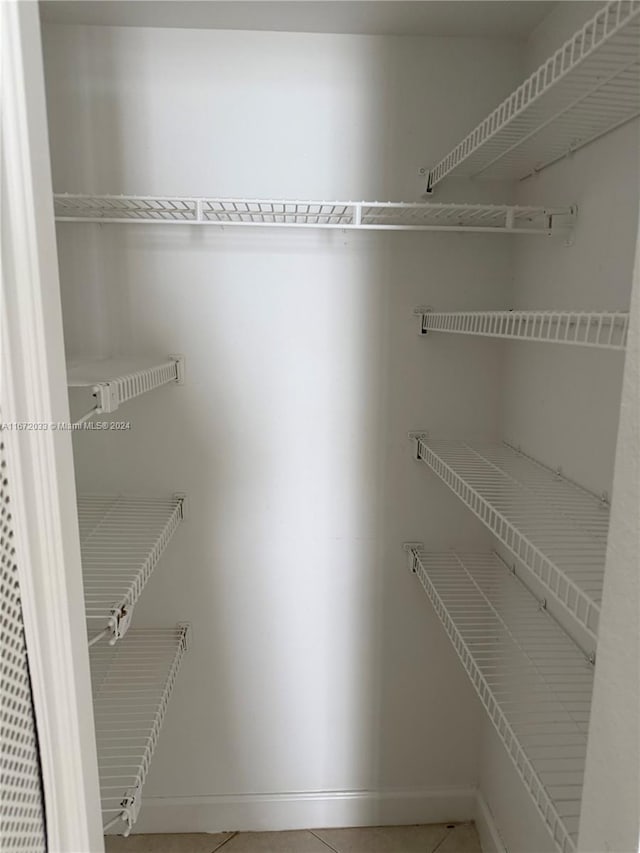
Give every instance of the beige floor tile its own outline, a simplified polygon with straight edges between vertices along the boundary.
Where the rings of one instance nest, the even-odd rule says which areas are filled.
[[[474,824],[460,824],[448,829],[444,823],[418,826],[376,827],[257,833],[181,834],[118,836],[107,836],[106,841],[106,853],[214,853],[218,850],[222,853],[330,853],[332,848],[339,853],[434,853],[482,853]]]
[[[309,831],[286,831],[284,832],[243,832],[239,833],[223,847],[220,853],[330,853],[326,846]]]
[[[448,830],[443,823],[418,826],[375,827],[313,830],[315,834],[327,843],[338,853],[430,853],[452,830]]]
[[[447,836],[441,846],[437,848],[437,853],[482,853],[479,838],[475,826],[470,823],[457,825]]]
[[[230,837],[231,833],[206,834],[200,833],[194,834],[134,834],[126,838],[119,836],[106,836],[105,841],[106,853],[212,853],[217,850],[222,843]]]

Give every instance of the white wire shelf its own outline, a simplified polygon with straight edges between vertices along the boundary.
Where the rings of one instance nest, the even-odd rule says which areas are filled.
[[[609,504],[567,480],[557,473],[506,444],[429,439],[424,433],[412,433],[418,459],[426,463],[507,548],[534,574],[556,599],[586,631],[596,647],[609,520]]]
[[[514,765],[541,815],[560,853],[572,853],[576,848],[593,681],[593,667],[574,644],[525,587],[495,554],[426,553],[420,543],[407,543],[410,569],[417,574]]]
[[[156,223],[231,226],[298,227],[418,231],[463,231],[493,233],[569,234],[575,219],[575,206],[549,208],[500,205],[373,202],[308,201],[262,199],[231,199],[209,198],[55,194],[54,199],[56,220],[63,222],[137,223]]]
[[[168,499],[113,496],[87,495],[78,497],[78,512],[86,616],[91,646],[106,636],[112,645],[124,636],[130,625],[135,605],[160,558],[184,516],[185,498],[180,494]]]
[[[523,179],[640,115],[640,0],[613,0],[603,7],[552,56],[476,127],[429,172],[428,190],[450,175],[506,179]]]
[[[115,647],[104,644],[92,647],[90,654],[103,826],[106,831],[122,822],[127,836],[139,814],[143,788],[188,640],[188,626],[180,626],[174,629],[150,630],[137,629],[130,631],[125,639]]]
[[[184,357],[180,355],[170,355],[165,358],[146,358],[108,359],[71,364],[67,368],[67,383],[70,388],[91,388],[94,404],[91,409],[75,422],[76,427],[98,414],[114,412],[125,402],[168,383],[175,382],[182,385],[184,381]]]
[[[539,342],[546,342],[618,350],[625,350],[629,323],[629,312],[540,311],[493,311],[437,312],[427,308],[419,307],[413,312],[420,317],[422,334],[437,332],[480,336]]]

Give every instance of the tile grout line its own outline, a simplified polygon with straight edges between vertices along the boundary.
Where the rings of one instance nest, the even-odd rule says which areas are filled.
[[[450,828],[452,829],[448,829],[446,833],[442,838],[436,845],[432,850],[431,853],[435,853],[452,834],[455,830],[456,826]]]
[[[238,831],[234,831],[225,839],[217,846],[210,853],[216,853],[224,846],[234,838],[238,835]]]
[[[307,830],[312,835],[330,850],[334,853],[339,853],[339,851],[314,832],[313,830]]]

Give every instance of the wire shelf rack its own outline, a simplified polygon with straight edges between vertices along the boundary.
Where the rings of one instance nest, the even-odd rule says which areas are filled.
[[[90,649],[91,670],[103,824],[105,832],[123,821],[125,825],[124,835],[128,835],[139,814],[142,791],[182,660],[188,644],[188,626],[180,626],[174,629],[151,630],[134,629],[115,647],[101,644]]]
[[[63,222],[139,223],[156,223],[230,226],[299,227],[378,230],[461,231],[492,233],[569,234],[575,219],[575,206],[549,208],[500,205],[373,202],[341,202],[258,199],[231,199],[209,198],[55,194],[54,199],[56,220]]]
[[[73,424],[79,426],[97,414],[114,412],[125,402],[170,382],[184,383],[184,357],[180,355],[170,355],[163,359],[142,358],[128,359],[108,359],[72,364],[67,367],[67,383],[70,388],[90,388],[94,399],[94,406]]]
[[[553,55],[477,126],[429,172],[428,189],[432,189],[448,175],[509,179],[523,179],[640,115],[640,0],[613,0],[603,7]]]
[[[548,342],[616,350],[625,350],[629,323],[629,312],[539,311],[494,311],[438,312],[420,307],[413,312],[420,317],[422,334],[440,332],[539,342]]]
[[[512,761],[541,815],[560,853],[572,853],[576,848],[593,681],[593,667],[569,638],[496,554],[427,553],[420,543],[406,543],[410,568],[419,578]]]
[[[130,625],[135,605],[160,558],[185,514],[185,495],[176,495],[170,499],[91,495],[78,497],[78,513],[86,616],[91,646],[106,636],[112,645],[124,636]]]
[[[609,521],[609,506],[606,500],[598,498],[545,466],[504,443],[488,443],[429,439],[425,433],[412,433],[418,459],[426,463],[499,540],[535,575],[561,605],[585,630],[596,647]]]

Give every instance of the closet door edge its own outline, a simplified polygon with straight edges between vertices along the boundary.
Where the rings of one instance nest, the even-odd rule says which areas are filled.
[[[57,425],[69,423],[65,364],[38,2],[11,0],[0,5],[2,20],[2,207],[5,213],[2,225],[2,382],[0,402],[12,489],[12,510],[25,632],[38,733],[49,849],[58,853],[101,853],[104,849],[102,832],[88,652],[84,613],[71,432]]]

